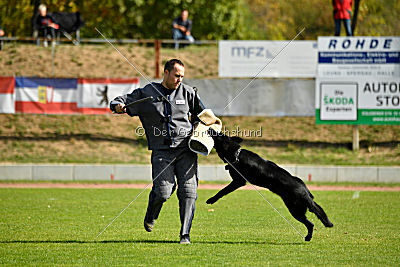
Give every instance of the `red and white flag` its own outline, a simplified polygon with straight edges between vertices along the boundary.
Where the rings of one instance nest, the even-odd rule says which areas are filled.
[[[44,78],[22,77],[16,77],[15,82],[15,91],[16,99],[15,106],[16,112],[24,113],[47,114],[72,114],[80,112],[77,106],[77,79],[52,79]]]
[[[15,113],[15,89],[14,91],[15,85],[15,78],[13,77],[0,77],[0,113]]]
[[[116,96],[127,94],[139,87],[139,78],[121,79],[117,78],[105,79],[98,78],[92,79],[71,79],[55,78],[51,79],[47,78],[23,77],[0,77],[0,113],[13,113],[17,112],[22,113],[47,114],[105,114],[110,113],[109,104]]]
[[[83,113],[88,114],[97,114],[106,113],[110,112],[109,108],[109,104],[115,97],[126,94],[131,93],[135,89],[139,87],[139,79],[137,78],[126,79],[118,78],[95,78],[89,79],[83,78],[78,80],[78,107],[83,110]]]

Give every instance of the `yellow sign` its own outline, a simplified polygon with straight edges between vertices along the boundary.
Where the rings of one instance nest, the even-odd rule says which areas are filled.
[[[39,101],[37,102],[41,103],[46,104],[47,94],[47,87],[45,86],[38,86],[38,95]]]

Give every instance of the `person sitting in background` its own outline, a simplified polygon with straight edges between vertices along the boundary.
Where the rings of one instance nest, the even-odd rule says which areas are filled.
[[[341,26],[341,22],[343,22],[346,32],[347,36],[352,36],[351,22],[352,0],[332,0],[332,3],[334,11],[333,14],[334,14],[335,26],[335,36],[340,36]]]
[[[39,32],[43,32],[43,36],[47,39],[50,35],[50,38],[54,39],[56,37],[55,30],[59,30],[59,26],[51,15],[47,14],[47,7],[43,4],[41,4],[38,9],[39,11],[39,15],[36,20],[35,22],[34,29],[38,31],[33,35],[38,35],[34,37],[39,37]],[[37,42],[38,46],[40,44],[40,40],[38,39],[37,38]],[[45,46],[47,45],[47,41],[44,42]]]
[[[4,36],[4,34],[5,34],[3,29],[2,29],[0,25],[0,37]],[[3,48],[3,40],[1,40],[0,43],[0,50],[4,49]]]
[[[172,25],[172,36],[175,41],[180,40],[187,40],[194,43],[194,39],[191,34],[192,25],[192,21],[188,19],[188,10],[185,9],[181,11],[181,15],[173,20]],[[179,42],[175,42],[175,49],[179,49]]]

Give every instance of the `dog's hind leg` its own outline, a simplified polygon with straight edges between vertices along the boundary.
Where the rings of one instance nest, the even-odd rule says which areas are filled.
[[[214,196],[210,198],[205,202],[208,204],[213,204],[222,197],[232,192],[240,187],[245,185],[245,182],[244,184],[240,182],[234,181],[232,181],[232,182],[221,190]]]
[[[308,220],[306,216],[307,206],[300,203],[295,204],[289,203],[285,201],[286,206],[288,207],[289,211],[295,219],[302,223],[306,226],[308,232],[306,238],[305,236],[305,241],[310,241],[312,237],[314,225],[311,221]]]
[[[314,225],[313,223],[309,221],[305,215],[302,216],[298,218],[294,217],[299,221],[302,222],[307,228],[308,232],[306,238],[305,236],[305,241],[310,241],[312,237]]]
[[[328,218],[326,214],[322,208],[314,201],[312,199],[310,205],[309,210],[312,212],[319,218],[326,228],[327,227],[333,227],[333,225]]]

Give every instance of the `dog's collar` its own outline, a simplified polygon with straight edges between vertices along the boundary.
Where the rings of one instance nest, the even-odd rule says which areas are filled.
[[[235,152],[234,157],[235,155],[235,161],[231,163],[234,164],[235,164],[239,162],[239,155],[241,151],[241,148],[240,148]]]

